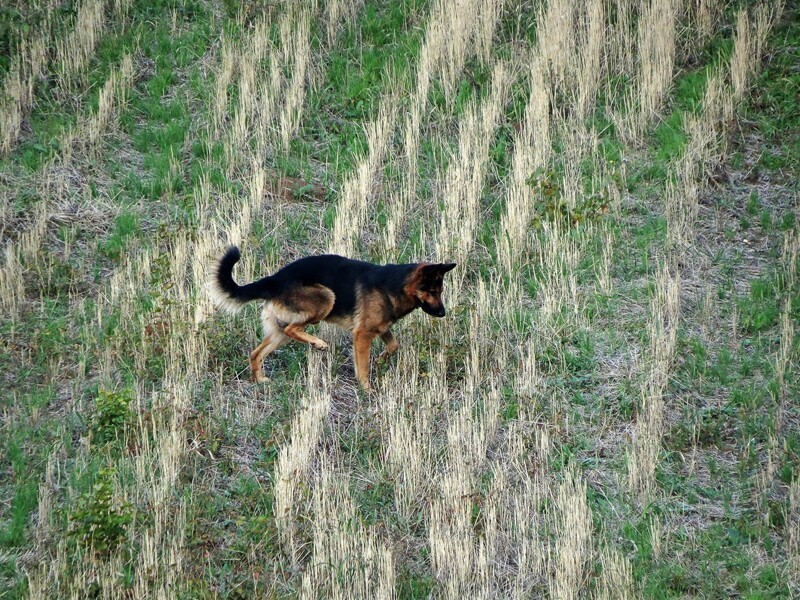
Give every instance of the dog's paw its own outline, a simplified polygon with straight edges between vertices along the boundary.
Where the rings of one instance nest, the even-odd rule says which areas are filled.
[[[318,350],[323,351],[327,350],[330,346],[325,342],[319,339],[319,341],[312,344],[314,348]]]
[[[267,383],[271,380],[262,373],[257,373],[259,374],[254,374],[253,379],[254,383],[261,384]]]

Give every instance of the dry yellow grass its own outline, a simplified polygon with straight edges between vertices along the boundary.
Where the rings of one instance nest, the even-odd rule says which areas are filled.
[[[722,3],[718,0],[699,0],[693,7],[695,11],[693,18],[695,28],[698,33],[698,44],[704,43],[711,39],[721,16],[721,12],[723,8]]]
[[[613,288],[613,284],[612,271],[614,259],[614,234],[606,228],[601,231],[602,241],[602,252],[599,266],[595,269],[599,292],[607,296],[611,295]]]
[[[250,171],[249,192],[241,199],[228,196],[211,211],[209,184],[200,185],[196,196],[202,217],[200,224],[201,235],[190,238],[178,234],[172,238],[169,250],[152,250],[124,260],[109,279],[107,289],[97,297],[95,327],[102,330],[104,320],[115,310],[136,315],[139,292],[148,288],[154,263],[163,253],[167,253],[174,284],[166,294],[162,316],[168,334],[164,348],[166,369],[161,390],[149,398],[153,406],[164,408],[165,420],[141,421],[133,436],[141,450],[130,463],[124,462],[120,470],[129,470],[134,478],[119,491],[120,498],[137,506],[148,506],[147,510],[136,518],[149,525],[137,527],[135,541],[140,547],[133,589],[137,597],[167,597],[181,578],[185,552],[186,502],[174,505],[177,477],[187,453],[184,427],[187,410],[208,359],[206,340],[199,327],[212,313],[209,301],[204,292],[211,258],[219,253],[218,229],[225,228],[229,240],[239,242],[251,225],[253,212],[262,205],[266,180],[264,170],[256,163]],[[124,93],[124,87],[130,78],[131,60],[126,58],[101,92],[100,110],[78,126],[73,136],[97,145]],[[121,556],[116,554],[109,562],[86,557],[81,567],[83,573],[70,580],[79,595],[98,582],[108,597],[116,597]],[[48,597],[62,589],[53,573],[64,573],[74,567],[72,557],[60,550],[49,569],[30,574],[32,597]],[[129,336],[141,342],[135,354],[137,370],[142,377],[147,369],[146,359],[151,350],[147,343],[149,323],[143,320],[133,320],[124,324]],[[116,358],[124,350],[113,343],[100,347],[98,373],[106,382],[115,380]],[[222,45],[223,78],[232,74],[233,46]],[[43,518],[51,510],[44,485],[40,512]],[[263,26],[249,42],[248,52],[255,52],[259,39],[263,38]],[[39,247],[41,242],[30,237],[35,229],[20,241],[26,247]],[[238,83],[247,91],[252,83],[244,73]],[[227,110],[227,101],[218,101],[218,110]],[[252,108],[244,100],[238,109],[246,111]],[[226,116],[218,115],[218,125],[227,120]],[[255,267],[251,262],[248,275],[252,276]]]
[[[290,441],[288,445],[282,447],[275,468],[275,515],[279,536],[294,564],[299,562],[299,545],[296,539],[295,532],[297,516],[302,512],[301,489],[306,487],[311,462],[314,458],[316,447],[319,441],[324,423],[330,409],[329,388],[330,384],[329,375],[323,372],[318,360],[311,360],[309,364],[309,381],[314,384],[309,386],[307,399],[304,406],[295,417],[292,424]],[[332,501],[337,504],[333,499],[319,498],[317,502],[327,502]]]
[[[450,160],[447,172],[440,175],[439,194],[443,199],[444,208],[441,212],[436,240],[436,254],[440,260],[459,263],[460,269],[464,269],[466,260],[472,248],[478,224],[481,195],[484,185],[484,179],[489,160],[489,148],[504,107],[508,88],[512,81],[507,64],[500,62],[493,67],[491,92],[480,106],[470,105],[461,121],[456,155]],[[450,278],[452,296],[458,297],[460,290],[460,270]]]
[[[504,272],[512,272],[528,259],[526,249],[528,241],[529,227],[534,201],[537,197],[532,187],[527,183],[531,173],[543,168],[547,165],[552,152],[550,138],[550,121],[549,117],[551,90],[546,83],[543,58],[533,52],[529,81],[530,91],[524,120],[515,138],[512,159],[512,170],[508,185],[505,211],[501,218],[500,229],[501,234],[497,240],[500,261]]]
[[[552,575],[549,584],[550,597],[570,599],[577,598],[585,588],[585,571],[592,552],[592,523],[591,512],[586,501],[586,485],[581,476],[567,471],[555,494],[554,528],[558,533],[554,550],[549,557]]]
[[[403,323],[408,341],[377,378],[378,392],[358,396],[350,388],[349,355],[303,353],[305,369],[295,380],[281,372],[283,388],[251,389],[230,374],[208,373],[210,363],[253,332],[241,322],[218,324],[206,288],[210,269],[225,244],[246,244],[263,216],[296,210],[316,228],[326,207],[268,206],[269,158],[287,155],[302,129],[310,93],[319,76],[312,41],[318,28],[333,47],[343,22],[359,15],[361,3],[289,4],[282,13],[239,18],[241,38],[216,37],[201,132],[223,144],[230,187],[224,189],[203,172],[188,197],[195,212],[192,228],[170,228],[121,256],[92,284],[90,298],[68,298],[84,318],[69,322],[79,333],[76,353],[87,357],[60,393],[80,404],[84,387],[132,380],[135,421],[124,434],[130,449],[115,458],[113,505],[135,507],[124,542],[137,552],[74,556],[59,536],[59,510],[78,501],[77,479],[92,468],[91,441],[51,450],[38,491],[36,557],[43,559],[26,573],[29,597],[173,597],[187,579],[204,577],[187,535],[204,524],[194,498],[194,454],[217,476],[223,459],[247,465],[274,497],[266,531],[257,530],[238,556],[251,573],[244,594],[344,598],[395,598],[413,573],[435,597],[583,598],[592,584],[596,598],[638,598],[632,551],[612,548],[610,533],[592,522],[607,517],[610,530],[630,515],[593,513],[599,489],[632,510],[660,498],[656,473],[663,455],[681,327],[692,307],[683,303],[685,260],[696,244],[707,174],[726,154],[724,125],[747,93],[780,7],[739,14],[730,68],[710,75],[700,112],[686,119],[687,144],[671,168],[655,213],[666,221],[666,235],[650,245],[659,267],[644,265],[635,286],[616,277],[632,254],[621,239],[625,176],[609,184],[616,167],[604,164],[600,133],[587,124],[608,76],[633,76],[634,82],[614,107],[618,127],[632,148],[641,145],[667,102],[674,75],[680,18],[710,38],[721,16],[720,3],[701,0],[688,11],[681,1],[660,2],[555,0],[538,6],[537,45],[512,39],[523,67],[496,58],[492,47],[507,4],[499,0],[435,0],[430,7],[410,91],[389,84],[364,130],[368,148],[340,182],[331,228],[302,242],[352,256],[374,252],[389,261],[407,253],[460,263],[447,288],[450,319],[435,322],[416,314]],[[13,325],[30,303],[26,271],[51,244],[53,201],[64,189],[46,180],[46,193],[20,234],[4,242],[0,278],[0,304]],[[98,111],[80,117],[47,172],[101,158],[136,74],[131,56],[126,55],[101,87]],[[595,319],[609,319],[598,300],[653,288],[650,306],[626,297],[624,323],[644,336],[621,332],[640,365],[601,365],[613,375],[568,387],[585,375],[579,345]],[[56,55],[62,93],[84,85],[82,77],[107,26],[103,3],[88,0],[80,5],[74,31],[58,42]],[[12,150],[32,101],[31,82],[45,70],[39,46],[24,45],[6,80],[8,116],[0,128],[0,152]],[[491,182],[502,206],[487,206],[483,196],[492,174],[491,144],[505,119],[511,90],[525,93],[506,173]],[[782,303],[773,366],[779,405],[788,411],[796,345],[790,298]],[[789,425],[779,411],[752,498],[754,505],[774,484]],[[800,489],[795,481],[788,492],[785,515],[792,582],[800,582]],[[249,281],[275,270],[294,249],[277,236],[276,258],[246,251],[235,278]],[[492,72],[485,94],[468,101],[450,124],[463,74],[473,60]],[[219,450],[189,437],[189,422],[201,410],[229,428]],[[609,192],[609,224],[573,224],[570,212],[604,188]],[[422,142],[432,139],[454,148],[447,166],[428,181],[420,168]],[[531,182],[531,174],[549,172],[568,218],[543,218],[538,205],[547,198]],[[669,524],[652,516],[642,522],[655,562],[669,553]],[[783,265],[787,287],[795,286],[799,237],[786,236]],[[615,438],[594,455],[569,447],[583,431]],[[619,414],[622,382],[637,390],[635,422]],[[264,441],[253,433],[280,409],[288,416]],[[616,481],[595,465],[608,457],[628,463]],[[478,248],[480,227],[494,208],[498,217],[487,237],[492,248]],[[711,286],[705,289],[703,335],[710,334],[714,305]],[[179,180],[191,158],[173,151],[168,172]],[[606,404],[600,417],[579,403],[596,390]],[[386,491],[368,519],[364,488]],[[383,200],[388,225],[378,233],[373,207]],[[164,356],[157,383],[148,378],[154,353]],[[392,168],[400,171],[397,190],[379,186]],[[56,381],[63,360],[55,356],[47,366],[48,381]],[[151,314],[142,309],[142,292],[156,287]],[[444,100],[430,111],[431,89],[442,90]],[[249,536],[248,518],[226,515]],[[268,579],[260,579],[265,563],[279,563]],[[153,284],[167,263],[169,284]],[[427,206],[431,188],[442,209]],[[91,407],[77,405],[75,411],[86,419]],[[173,201],[180,192],[169,187],[163,197]],[[128,4],[116,1],[112,10],[124,14]],[[130,573],[124,589],[119,586],[121,572]],[[371,444],[363,456],[351,446]]]
[[[641,394],[641,412],[629,457],[628,472],[628,484],[631,492],[639,495],[645,501],[653,493],[655,470],[658,463],[665,423],[664,396],[667,388],[671,366],[675,353],[680,307],[680,276],[671,274],[668,265],[663,265],[655,281],[656,288],[651,304],[648,325],[649,346],[645,358],[645,379]]]
[[[130,84],[133,73],[133,63],[130,55],[126,55],[122,60],[118,69],[113,70],[100,92],[97,112],[91,116],[86,124],[79,124],[78,128],[84,131],[88,135],[84,142],[91,148],[97,149],[101,137],[111,125],[116,110],[124,107],[126,92]]]
[[[731,76],[735,101],[741,100],[749,85],[749,81],[755,73],[763,55],[766,36],[775,21],[780,18],[784,5],[783,0],[770,4],[759,4],[754,8],[753,24],[747,10],[740,11],[738,15],[734,43],[734,50],[731,60]]]
[[[46,50],[49,36],[46,30],[20,40],[20,47],[4,79],[0,96],[0,153],[7,153],[12,147],[19,136],[23,118],[30,109],[33,99],[33,94],[35,82],[43,73],[46,63]]]
[[[494,31],[502,4],[496,0],[470,0],[463,2],[452,0],[436,0],[430,7],[423,41],[411,80],[413,87],[407,91],[408,97],[403,126],[403,150],[401,167],[403,174],[403,187],[398,193],[393,195],[387,225],[382,237],[382,252],[387,260],[391,260],[397,251],[397,237],[406,225],[408,214],[417,210],[417,188],[419,184],[418,161],[421,128],[426,124],[425,112],[432,83],[438,78],[449,103],[453,102],[457,80],[464,68],[465,62],[477,53],[484,57],[490,52]],[[503,92],[502,84],[498,91]]]
[[[670,0],[665,2],[639,3],[640,14],[637,27],[637,42],[635,52],[631,53],[636,57],[634,81],[625,99],[624,106],[625,116],[617,121],[620,132],[629,143],[634,143],[642,137],[647,126],[658,116],[665,97],[672,82],[676,47],[676,18],[681,2],[677,0]]]
[[[384,159],[397,114],[397,98],[389,95],[384,100],[374,121],[366,126],[365,130],[368,146],[367,153],[355,168],[353,174],[343,184],[329,243],[330,252],[347,256],[354,255],[356,241],[362,230],[366,217],[372,184]]]
[[[387,466],[396,482],[394,491],[396,507],[402,519],[409,521],[413,519],[420,501],[426,496],[430,484],[429,469],[433,456],[431,447],[427,442],[431,438],[434,418],[433,405],[434,398],[431,393],[425,393],[417,376],[419,364],[416,358],[412,353],[401,352],[398,359],[397,368],[385,382],[382,398],[383,409],[381,421],[383,434],[386,441],[384,453]],[[413,411],[405,404],[404,398],[415,398],[415,403]],[[403,378],[402,373],[411,374]]]
[[[284,152],[288,150],[289,142],[299,126],[305,93],[307,72],[310,59],[310,38],[311,16],[310,12],[302,7],[295,19],[293,31],[282,31],[281,36],[283,42],[281,47],[284,54],[284,64],[290,65],[292,79],[284,93],[284,102],[279,121],[280,136]]]
[[[602,572],[596,594],[597,600],[631,600],[641,597],[636,593],[631,565],[625,556],[616,549],[607,547],[600,553],[600,560],[602,567]]]
[[[320,453],[312,500],[313,512],[313,547],[310,565],[304,572],[300,597],[309,598],[327,597],[340,599],[353,598],[371,598],[390,599],[396,597],[394,560],[391,549],[376,534],[359,523],[355,506],[348,491],[346,474],[335,470],[330,458]]]
[[[332,46],[336,40],[342,28],[343,24],[352,23],[362,8],[363,4],[363,0],[350,1],[344,0],[332,0],[329,2],[325,3],[325,23],[328,45]]]
[[[557,222],[544,224],[541,237],[537,240],[538,244],[537,253],[540,272],[538,278],[543,288],[539,296],[541,304],[541,314],[544,328],[557,329],[556,320],[563,315],[571,324],[579,324],[582,319],[585,302],[580,297],[577,276],[577,268],[581,253],[579,242],[573,233]]]
[[[790,557],[789,566],[789,576],[793,586],[796,587],[800,586],[800,480],[795,480],[791,486],[789,497],[789,509],[787,517],[789,534],[788,537],[788,552]]]
[[[59,77],[58,84],[62,93],[69,94],[72,89],[85,83],[85,71],[108,24],[108,18],[124,14],[130,4],[129,0],[115,0],[111,13],[107,14],[104,0],[86,0],[80,4],[75,18],[73,29],[64,37],[55,40],[56,58],[56,71]]]

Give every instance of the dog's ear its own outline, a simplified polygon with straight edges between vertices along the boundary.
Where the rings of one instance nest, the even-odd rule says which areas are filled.
[[[410,280],[414,286],[418,286],[423,283],[429,284],[438,281],[442,281],[444,274],[453,269],[457,265],[454,263],[419,263]]]
[[[456,263],[423,263],[420,267],[423,273],[428,275],[439,274],[444,274],[456,267]]]

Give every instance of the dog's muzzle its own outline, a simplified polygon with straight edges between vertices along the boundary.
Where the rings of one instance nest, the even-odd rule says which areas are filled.
[[[425,303],[423,303],[421,307],[425,313],[435,317],[444,317],[446,313],[445,309],[443,305],[435,308]]]

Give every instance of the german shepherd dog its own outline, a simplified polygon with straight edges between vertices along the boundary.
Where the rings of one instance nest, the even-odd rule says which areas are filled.
[[[238,247],[230,247],[219,262],[212,283],[212,295],[217,306],[232,312],[238,311],[246,302],[263,300],[262,318],[264,339],[250,354],[250,365],[254,382],[269,381],[262,371],[263,358],[293,339],[307,343],[319,350],[326,350],[329,344],[304,330],[307,326],[324,321],[333,323],[353,333],[356,378],[365,389],[369,389],[370,347],[374,338],[379,336],[385,344],[380,360],[396,352],[399,345],[389,328],[417,307],[433,317],[445,317],[445,309],[441,298],[444,274],[455,267],[455,263],[439,264],[423,263],[378,265],[334,255],[313,256],[302,258],[285,266],[272,275],[242,286],[238,285],[232,277],[233,266],[241,259]]]

